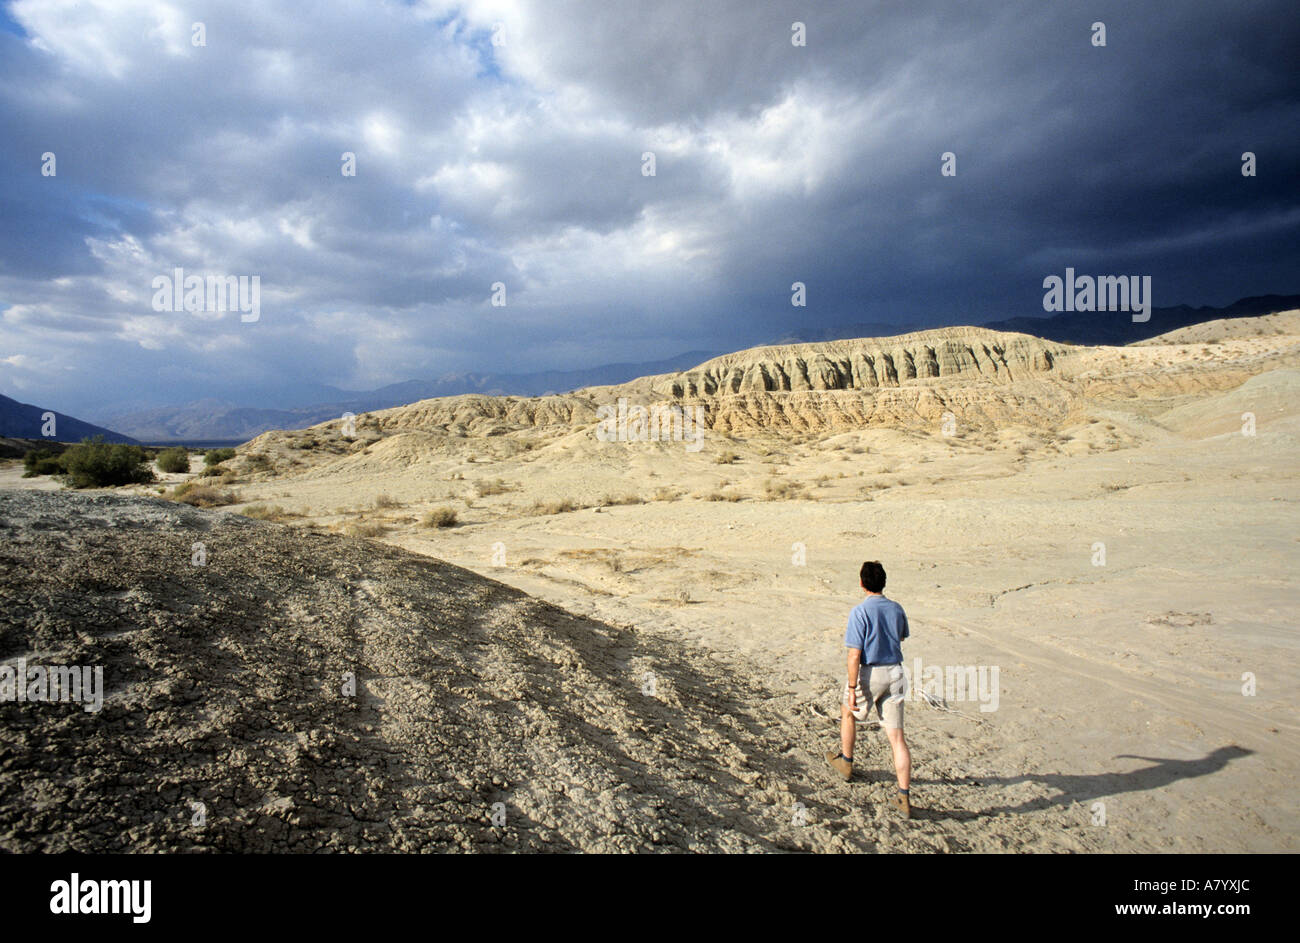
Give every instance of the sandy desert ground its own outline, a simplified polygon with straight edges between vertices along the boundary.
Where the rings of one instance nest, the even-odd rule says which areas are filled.
[[[498,793],[530,818],[514,847],[1173,852],[1297,851],[1300,803],[1290,785],[1300,773],[1300,603],[1292,579],[1300,553],[1300,312],[1208,323],[1125,348],[1081,348],[977,329],[946,329],[889,339],[747,350],[678,374],[544,398],[454,397],[259,437],[238,450],[228,507],[280,523],[257,524],[305,541],[322,532],[373,541],[449,563],[522,592],[527,639],[546,639],[531,619],[544,609],[570,635],[613,633],[638,654],[611,661],[599,684],[629,701],[618,709],[669,729],[637,761],[673,769],[669,785],[637,779],[631,792],[654,796],[656,813],[619,798],[602,813],[564,814],[560,797],[579,774],[554,761]],[[845,616],[859,598],[857,567],[878,558],[890,573],[886,593],[906,607],[914,636],[903,646],[909,667],[998,669],[997,706],[947,691],[947,711],[915,698],[906,704],[917,816],[907,823],[888,813],[888,748],[878,731],[863,733],[855,781],[833,780],[820,755],[835,744]],[[598,411],[619,401],[703,408],[708,419],[700,441],[600,441]],[[675,806],[694,810],[656,840],[637,823]],[[577,787],[587,801],[630,775],[628,761],[609,762],[607,780]],[[0,472],[3,489],[54,487],[10,467]],[[554,702],[573,724],[584,724],[577,694]],[[531,667],[523,655],[497,681],[507,688]],[[687,799],[680,785],[695,776],[713,785]],[[690,690],[691,710],[669,704],[677,690]]]

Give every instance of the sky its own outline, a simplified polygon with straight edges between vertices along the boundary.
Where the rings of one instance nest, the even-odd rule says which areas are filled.
[[[1154,305],[1226,304],[1246,295],[1300,292],[1300,238],[1300,10],[1294,1],[768,2],[764,0],[369,2],[11,0],[0,7],[0,394],[84,417],[208,398],[270,407],[323,383],[353,390],[456,372],[524,372],[666,358],[688,350],[736,350],[803,330],[874,320],[921,328],[1043,313],[1044,277],[1065,272],[1151,276]],[[233,312],[156,310],[155,278],[185,274],[259,277],[258,320]],[[804,283],[806,305],[792,306],[793,283]],[[1255,176],[1241,174],[1246,151],[1255,154]],[[343,153],[355,154],[355,176],[344,175]],[[955,175],[943,175],[943,154],[954,154]]]

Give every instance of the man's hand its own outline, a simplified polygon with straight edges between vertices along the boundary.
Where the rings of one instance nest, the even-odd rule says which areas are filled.
[[[856,710],[855,685],[849,685],[847,689],[847,705],[850,711]]]

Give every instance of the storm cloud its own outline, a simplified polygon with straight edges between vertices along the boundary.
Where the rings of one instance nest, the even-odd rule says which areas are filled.
[[[354,389],[462,370],[517,372],[666,357],[688,349],[734,349],[803,329],[868,320],[923,326],[1042,314],[1043,277],[1065,271],[1151,276],[1155,305],[1222,304],[1248,294],[1297,292],[1296,247],[1300,245],[1300,73],[1292,66],[1300,29],[1293,2],[888,3],[600,2],[333,3],[16,0],[0,13],[0,392],[92,418],[110,410],[220,396],[244,402],[321,382]],[[261,317],[153,310],[151,281],[173,270],[261,277]],[[790,306],[793,282],[807,285],[807,307]],[[1257,175],[1242,176],[1242,153],[1255,154]],[[943,154],[955,154],[956,176],[940,175]],[[340,173],[343,153],[355,154],[356,176]],[[507,304],[491,305],[493,284],[504,283]],[[55,154],[57,174],[43,175],[44,154]],[[803,24],[806,45],[792,44],[793,23]]]

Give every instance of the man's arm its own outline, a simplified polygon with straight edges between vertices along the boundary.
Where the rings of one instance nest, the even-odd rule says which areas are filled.
[[[855,696],[855,690],[858,680],[860,662],[862,651],[857,648],[849,648],[847,652],[848,692],[848,705],[851,710],[856,709]]]

